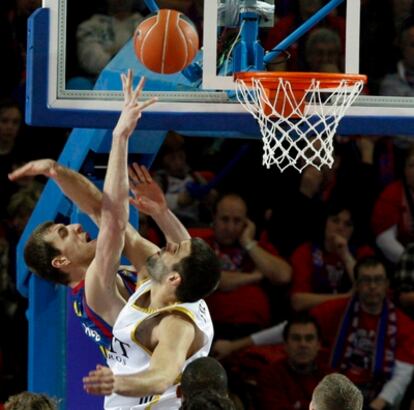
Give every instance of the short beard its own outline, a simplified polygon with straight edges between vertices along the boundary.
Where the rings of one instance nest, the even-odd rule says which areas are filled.
[[[158,255],[151,255],[147,260],[146,264],[146,268],[150,277],[152,279],[157,282],[161,282],[162,279],[168,271],[167,267],[166,266],[162,261]]]

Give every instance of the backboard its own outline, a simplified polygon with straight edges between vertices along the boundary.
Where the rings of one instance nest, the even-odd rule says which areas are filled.
[[[80,22],[78,10],[81,6],[77,0],[43,0],[43,7],[33,15],[30,24],[28,56],[28,122],[35,125],[48,125],[78,127],[111,128],[121,107],[121,98],[119,73],[131,67],[137,76],[145,75],[147,79],[145,96],[155,95],[159,96],[159,103],[150,108],[141,125],[145,129],[174,129],[184,131],[245,133],[259,135],[257,126],[236,100],[232,75],[231,49],[224,52],[219,48],[223,30],[234,33],[234,40],[239,39],[237,24],[227,23],[237,10],[248,11],[251,5],[259,4],[262,15],[258,29],[258,37],[263,39],[274,24],[271,10],[275,7],[278,14],[278,3],[271,0],[262,1],[248,0],[201,0],[203,17],[202,26],[203,47],[192,64],[196,69],[190,77],[180,73],[173,75],[162,75],[150,72],[136,60],[131,40],[112,59],[97,79],[93,89],[74,89],[70,84],[71,67],[76,61],[76,28]],[[369,133],[373,134],[414,133],[414,121],[412,114],[414,107],[414,97],[380,96],[377,90],[371,90],[375,94],[360,96],[348,112],[340,126],[340,133],[345,134]],[[361,58],[361,39],[366,39],[370,28],[365,11],[361,9],[360,0],[349,0],[341,6],[342,0],[332,0],[327,4],[333,4],[336,14],[338,6],[346,21],[344,62],[343,71],[349,73],[359,73]],[[82,13],[85,18],[102,10],[92,10],[92,5],[100,2],[91,2],[89,13]],[[141,12],[145,14],[151,11],[141,6]],[[386,55],[383,59],[385,65],[389,59]],[[234,47],[230,42],[227,46]]]

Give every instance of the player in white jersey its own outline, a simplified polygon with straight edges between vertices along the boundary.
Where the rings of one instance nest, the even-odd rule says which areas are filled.
[[[176,303],[156,310],[141,308],[139,304],[142,296],[150,291],[151,281],[147,281],[135,292],[121,312],[116,321],[113,330],[113,341],[108,353],[107,362],[114,374],[132,374],[147,371],[150,365],[151,352],[145,345],[145,339],[142,335],[146,327],[159,323],[163,316],[173,314],[185,317],[195,326],[197,336],[200,340],[199,349],[194,351],[191,356],[187,358],[180,370],[183,371],[185,366],[192,361],[200,357],[207,356],[210,350],[213,337],[213,328],[208,309],[204,301],[200,300],[192,303]],[[105,399],[105,409],[144,409],[151,405],[151,409],[170,409],[179,408],[181,401],[177,398],[176,391],[177,384],[173,384],[162,395],[154,394],[138,398],[121,396],[117,394],[113,394]],[[142,347],[138,349],[136,343]]]
[[[201,318],[195,319],[188,315],[191,309],[185,309],[186,304],[204,306],[204,302],[197,302],[217,288],[220,276],[219,262],[214,252],[206,242],[196,237],[178,243],[167,243],[166,247],[148,258],[144,269],[151,279],[148,283],[148,291],[143,292],[141,286],[133,296],[137,299],[125,308],[127,312],[131,309],[152,314],[158,312],[142,321],[136,314],[132,317],[123,312],[120,319],[120,330],[128,325],[123,320],[130,320],[131,332],[129,341],[116,338],[117,330],[112,342],[113,351],[111,366],[127,354],[134,358],[128,361],[131,370],[120,373],[117,367],[110,368],[99,366],[84,379],[84,388],[88,393],[110,395],[114,394],[107,404],[107,408],[118,409],[138,409],[149,396],[166,394],[167,390],[175,384],[187,360],[208,353],[211,341],[211,321],[206,314],[206,327],[210,327],[209,332],[201,324]],[[132,92],[132,75],[130,71],[128,76],[123,76],[124,108],[114,133],[105,180],[100,229],[97,240],[95,257],[86,274],[86,282],[95,281],[87,296],[101,311],[105,311],[104,319],[110,326],[114,326],[119,314],[126,304],[116,287],[116,274],[125,240],[125,233],[129,215],[127,157],[128,140],[141,114],[142,107],[137,101],[142,85]],[[146,365],[140,358],[147,356]],[[150,178],[149,173],[142,178]],[[138,201],[138,207],[144,205]]]

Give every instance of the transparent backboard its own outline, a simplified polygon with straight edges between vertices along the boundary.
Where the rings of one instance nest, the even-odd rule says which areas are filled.
[[[192,65],[200,70],[200,74],[190,77],[180,73],[173,75],[154,74],[141,65],[135,56],[132,41],[127,42],[106,68],[115,78],[119,76],[119,72],[131,66],[138,76],[144,75],[148,78],[145,96],[154,95],[159,96],[159,103],[149,108],[150,112],[168,113],[175,114],[179,113],[246,114],[235,97],[231,53],[224,53],[220,47],[223,31],[233,32],[233,40],[239,40],[238,33],[240,26],[231,22],[240,10],[244,11],[252,5],[260,8],[262,15],[258,32],[258,38],[265,39],[277,19],[272,16],[274,7],[278,15],[278,3],[271,0],[262,1],[244,0],[196,0],[201,14],[200,35],[203,39],[202,48]],[[72,67],[77,64],[76,41],[76,30],[81,22],[78,10],[82,5],[76,0],[43,0],[43,7],[49,9],[48,68],[47,99],[47,109],[67,109],[104,111],[118,111],[121,106],[120,82],[113,80],[109,81],[107,76],[101,81],[97,80],[93,89],[75,89],[73,78],[77,76]],[[344,60],[342,71],[348,73],[360,73],[361,52],[367,52],[361,45],[361,40],[372,34],[369,21],[365,21],[367,14],[361,7],[360,0],[349,0],[342,4],[333,12],[342,16],[346,22]],[[347,113],[347,117],[383,118],[404,118],[410,121],[414,108],[414,98],[394,95],[383,96],[379,94],[379,78],[369,95],[360,96]],[[82,16],[86,19],[97,13],[102,13],[100,2],[94,1],[89,4],[88,9]],[[150,13],[142,1],[136,1],[136,8],[145,15]],[[407,133],[414,132],[410,122],[405,127]],[[383,56],[384,65],[389,59]],[[233,48],[236,43],[226,45]],[[381,134],[381,125],[377,131]],[[369,71],[361,73],[370,75]],[[395,40],[390,38],[390,44]]]

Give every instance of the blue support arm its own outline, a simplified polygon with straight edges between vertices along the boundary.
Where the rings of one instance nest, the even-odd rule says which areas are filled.
[[[278,56],[288,48],[295,42],[304,34],[310,30],[314,26],[331,12],[331,11],[344,1],[342,0],[332,0],[328,3],[306,21],[287,37],[277,45],[269,52],[265,55],[264,60],[266,64],[271,62]]]
[[[159,10],[159,6],[157,4],[156,0],[145,0],[145,3],[148,8],[151,12],[157,12]]]

